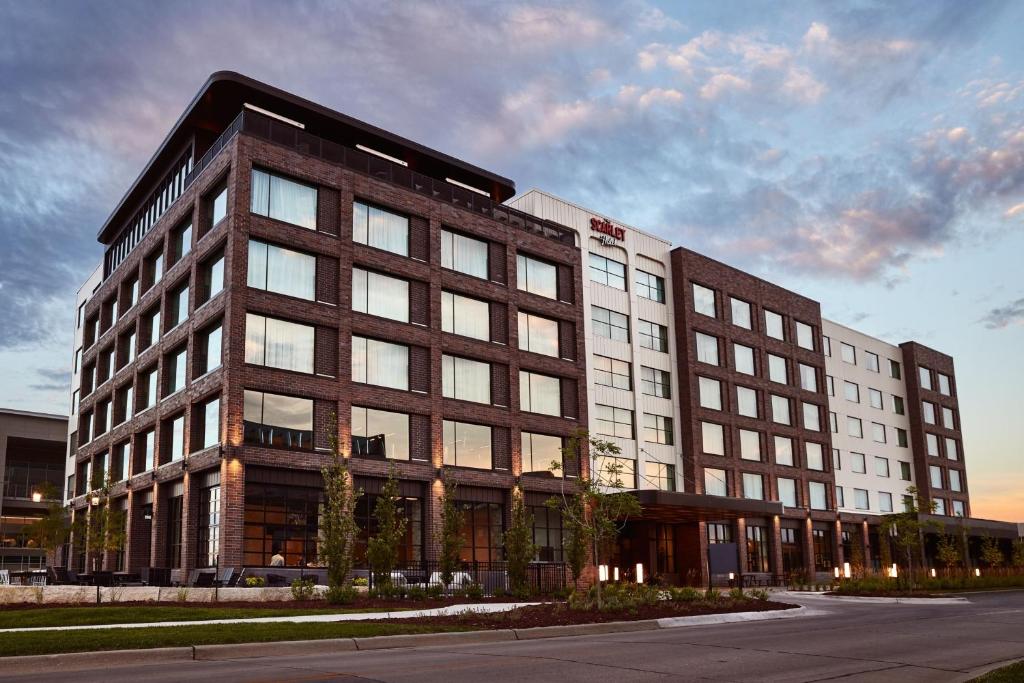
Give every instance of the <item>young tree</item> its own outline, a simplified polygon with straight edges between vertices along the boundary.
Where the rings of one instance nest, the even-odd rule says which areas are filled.
[[[865,556],[862,537],[859,530],[851,543],[851,549],[849,561],[851,570],[851,575],[858,578],[863,576],[865,568]]]
[[[533,516],[528,513],[523,501],[523,496],[522,492],[516,492],[513,497],[510,522],[503,539],[505,550],[509,582],[512,592],[518,596],[523,596],[529,593],[528,576],[528,567],[536,552],[536,547],[533,543]]]
[[[919,493],[916,487],[910,486],[907,491],[911,499],[904,512],[885,516],[880,526],[879,534],[883,536],[883,546],[885,536],[890,537],[898,553],[902,555],[906,562],[906,571],[899,577],[901,581],[905,581],[910,591],[914,590],[914,556],[919,555],[923,547],[924,534],[929,531],[936,533],[942,530],[942,526],[934,522],[920,520],[919,512]]]
[[[124,548],[126,540],[126,516],[124,510],[113,508],[109,495],[110,481],[93,494],[99,500],[89,508],[88,516],[80,518],[80,528],[86,549],[93,558],[93,572],[102,568],[102,554],[108,551],[119,551]]]
[[[960,545],[954,537],[943,533],[938,540],[936,548],[936,558],[945,568],[953,568],[958,566],[961,562],[962,558]]]
[[[546,506],[559,512],[562,518],[563,534],[563,555],[569,569],[574,586],[578,585],[589,554],[590,545],[589,526],[586,522],[586,499],[581,491],[577,491],[568,497],[554,497],[546,501]]]
[[[36,540],[41,548],[46,551],[48,558],[54,556],[58,550],[68,542],[72,528],[67,510],[62,506],[58,498],[60,494],[52,484],[47,484],[40,489],[43,499],[48,501],[46,512],[43,516],[26,527],[25,532],[28,537]]]
[[[594,565],[600,567],[603,558],[610,552],[629,517],[640,513],[640,505],[636,497],[626,492],[623,480],[624,464],[613,460],[622,450],[614,443],[591,437],[582,429],[569,442],[563,452],[563,459],[574,458],[583,442],[589,446],[591,468],[589,477],[581,477],[573,493],[566,492],[564,477],[561,500],[556,503],[569,527],[582,527],[589,542]],[[604,608],[600,579],[595,584],[598,609]],[[581,505],[570,504],[570,499],[577,495],[581,497]]]
[[[1024,568],[1024,539],[1014,540],[1012,552],[1012,566],[1019,568]]]
[[[377,525],[377,534],[368,539],[367,548],[367,558],[375,577],[375,582],[381,586],[390,586],[393,572],[398,564],[400,546],[405,536],[407,525],[407,520],[401,507],[399,493],[396,466],[391,462],[388,471],[388,476],[375,505],[374,514]]]
[[[355,541],[358,534],[358,526],[355,519],[355,506],[362,491],[355,491],[353,482],[340,448],[336,425],[336,416],[332,415],[329,436],[331,452],[331,462],[321,470],[324,481],[324,499],[320,530],[322,539],[320,550],[320,560],[328,566],[328,586],[337,594],[348,587],[353,563]]]
[[[985,536],[982,540],[980,550],[980,559],[988,568],[995,568],[1000,566],[1004,563],[1005,558],[997,540],[989,536]]]
[[[462,513],[456,502],[457,484],[452,480],[445,478],[442,494],[440,498],[441,508],[441,525],[439,543],[440,555],[439,559],[442,583],[446,587],[451,585],[455,572],[459,567],[461,560],[460,556],[462,545]]]

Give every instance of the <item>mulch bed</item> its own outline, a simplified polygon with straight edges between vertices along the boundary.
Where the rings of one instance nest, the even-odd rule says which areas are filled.
[[[549,603],[518,608],[506,613],[488,614],[464,614],[440,617],[420,617],[400,619],[402,623],[442,624],[483,629],[525,628],[610,622],[615,621],[630,621],[727,613],[784,610],[799,607],[792,604],[757,600],[741,601],[723,600],[714,605],[702,602],[690,603],[676,603],[665,601],[657,605],[643,606],[631,611],[570,610],[562,603]],[[379,620],[383,623],[395,622],[399,620]]]

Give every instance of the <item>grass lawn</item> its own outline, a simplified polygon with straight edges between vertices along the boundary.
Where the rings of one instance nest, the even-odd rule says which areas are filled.
[[[251,608],[241,608],[198,606],[116,606],[94,607],[60,607],[4,610],[0,611],[0,629],[61,626],[96,625],[177,621],[192,621],[243,618],[274,617],[314,614],[371,612],[378,611],[402,611],[394,608],[331,608],[326,606],[322,609],[280,608],[267,607]],[[3,634],[0,638],[5,638],[13,634]]]
[[[1024,662],[1020,662],[995,670],[977,678],[973,679],[971,683],[1018,683],[1024,679]]]
[[[344,622],[340,623],[286,623],[179,626],[119,629],[93,629],[73,631],[56,631],[32,633],[5,633],[0,636],[0,657],[76,652],[151,648],[216,644],[381,636],[467,630],[466,627],[443,625]]]

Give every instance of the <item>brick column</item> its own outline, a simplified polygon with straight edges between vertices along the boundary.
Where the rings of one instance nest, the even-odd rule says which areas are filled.
[[[236,458],[223,458],[221,464],[220,539],[219,544],[219,566],[224,567],[234,567],[239,572],[244,565],[243,549],[244,522],[244,503],[245,475],[243,462]]]
[[[747,570],[747,555],[746,532],[746,522],[745,518],[740,518],[736,520],[736,538],[738,553],[738,560],[739,570],[738,574],[744,574]]]
[[[844,561],[845,561],[844,556],[842,540],[842,525],[839,519],[836,519],[834,523],[834,533],[835,539],[834,544],[835,550],[834,554],[835,566],[840,568],[841,573]]]
[[[866,520],[861,523],[861,530],[860,539],[863,547],[864,563],[864,571],[867,571],[873,567],[873,559],[871,556],[871,551],[869,531],[869,527]]]
[[[196,567],[197,520],[198,516],[198,497],[192,494],[197,491],[193,484],[193,476],[191,472],[186,470],[183,477],[182,517],[181,534],[181,569],[186,572]]]
[[[153,508],[151,524],[150,566],[157,567],[167,567],[166,546],[166,527],[167,523],[165,507],[161,498],[161,490],[163,486],[158,482],[154,482],[153,489]]]
[[[815,577],[814,550],[812,528],[812,521],[808,517],[803,524],[804,528],[803,539],[805,547],[804,558],[805,571],[807,574],[809,581],[813,582]]]
[[[771,536],[770,557],[770,566],[773,573],[784,576],[785,572],[783,562],[781,535],[781,524],[780,519],[777,515],[772,517],[770,529]]]

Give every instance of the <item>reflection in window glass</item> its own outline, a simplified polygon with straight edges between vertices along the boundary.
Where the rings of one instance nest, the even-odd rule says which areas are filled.
[[[317,194],[316,188],[262,171],[253,168],[252,175],[251,212],[310,229],[316,229]],[[216,216],[212,224],[218,223]]]
[[[487,404],[491,403],[491,366],[487,363],[444,354],[442,358],[442,392],[444,397]]]
[[[560,382],[559,378],[526,371],[520,370],[520,409],[524,411],[556,416],[561,416],[561,403]]]
[[[314,370],[315,327],[247,313],[246,322],[245,362],[253,364],[311,374]]]
[[[492,469],[491,427],[487,426],[444,420],[443,425],[443,463],[447,465],[485,469]]]
[[[353,206],[353,241],[404,256],[408,256],[409,236],[409,219],[405,216],[360,202],[355,202]]]
[[[559,357],[559,325],[558,321],[525,312],[518,311],[518,331],[519,349],[554,357]]]
[[[552,299],[558,299],[557,284],[557,268],[553,265],[520,253],[517,257],[517,283],[519,289],[525,291]]]
[[[353,406],[352,411],[351,452],[353,456],[402,460],[409,460],[409,418],[407,414]]]
[[[245,390],[243,415],[244,425],[244,439],[246,443],[302,450],[313,450],[313,400]]]
[[[484,279],[488,278],[489,251],[488,242],[473,238],[446,230],[442,230],[441,237],[441,263],[442,267]]]
[[[249,287],[274,292],[308,300],[315,300],[316,257],[254,240],[249,240],[247,283]]]
[[[404,280],[353,267],[353,296],[352,307],[354,311],[405,322],[409,322],[409,282]]]
[[[404,390],[408,390],[409,364],[409,350],[407,346],[385,342],[354,335],[352,339],[352,381]]]
[[[562,450],[563,445],[561,437],[533,433],[522,431],[521,436],[522,472],[550,472],[553,476],[560,477],[564,475],[562,468]],[[553,463],[559,463],[559,468],[553,468]]]
[[[490,312],[489,303],[449,292],[442,291],[442,330],[448,332],[485,341],[490,341]]]

